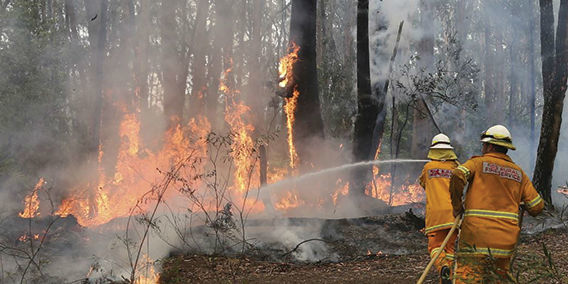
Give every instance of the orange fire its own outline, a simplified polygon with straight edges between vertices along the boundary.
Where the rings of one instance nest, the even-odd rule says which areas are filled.
[[[27,242],[27,241],[32,239],[32,237],[31,239],[27,233],[23,235],[18,238],[19,241],[22,242]],[[39,238],[39,234],[34,234],[33,236],[33,240],[38,240]]]
[[[348,182],[343,185],[343,186],[338,188],[332,195],[332,199],[334,206],[337,205],[337,200],[339,196],[339,195],[346,196],[349,192],[349,182]],[[342,179],[338,179],[336,183],[336,186],[339,186],[343,183]]]
[[[40,202],[38,198],[38,193],[39,189],[45,184],[44,178],[40,178],[40,179],[34,187],[33,191],[28,195],[25,197],[24,204],[24,211],[19,213],[20,218],[33,218],[40,215],[39,211],[38,213]]]
[[[285,103],[284,110],[286,114],[287,122],[287,129],[288,133],[287,140],[289,148],[289,166],[293,169],[297,166],[298,156],[296,151],[294,142],[293,129],[295,117],[295,112],[297,105],[297,101],[300,94],[298,90],[294,86],[292,97],[285,98]],[[280,59],[279,70],[279,87],[286,88],[290,82],[293,82],[293,65],[297,62],[299,47],[292,41],[288,54]]]
[[[143,275],[141,275],[133,282],[136,284],[154,284],[159,283],[159,278],[160,274],[155,271],[153,262],[147,255],[143,255],[141,262],[143,265],[143,269],[139,272]]]
[[[198,157],[205,157],[207,147],[205,139],[210,130],[210,125],[207,119],[201,117],[189,121],[187,125],[177,124],[166,132],[162,148],[155,153],[147,149],[141,150],[139,139],[140,124],[137,113],[128,113],[123,108],[124,113],[119,129],[121,140],[114,175],[111,180],[105,176],[99,163],[98,180],[96,186],[86,184],[76,188],[73,195],[63,200],[55,214],[64,217],[72,213],[82,226],[94,226],[106,223],[115,218],[129,216],[132,208],[143,195],[150,190],[153,184],[160,181],[163,176],[155,169],[169,170],[171,166],[187,156],[195,150]],[[151,206],[148,202],[141,206]],[[196,170],[202,169],[197,164]]]
[[[286,122],[288,133],[287,138],[289,149],[289,160],[290,158],[289,164],[291,168],[296,168],[298,159],[298,156],[295,147],[294,140],[293,129],[295,118],[295,110],[297,105],[297,101],[299,94],[298,89],[294,89],[292,98],[285,98],[286,103],[284,107],[285,113],[286,113],[287,123]]]
[[[407,182],[400,185],[400,188],[392,192],[392,206],[396,206],[423,201],[425,197],[425,194],[420,185]],[[373,168],[374,180],[366,186],[366,194],[375,198],[380,199],[388,203],[391,197],[391,175],[390,173],[378,175],[378,169]]]
[[[219,90],[224,92],[226,96],[225,119],[229,126],[232,134],[231,155],[235,168],[234,175],[237,191],[242,194],[251,189],[253,170],[257,161],[254,157],[254,142],[252,138],[252,134],[255,129],[253,125],[247,122],[250,112],[250,108],[237,98],[240,93],[238,90],[232,90],[226,83],[226,79],[231,71],[231,67],[224,72],[220,82]]]
[[[305,204],[304,200],[300,199],[297,194],[291,191],[286,191],[285,196],[280,199],[280,201],[276,202],[274,205],[275,208],[281,210],[287,210],[291,209],[296,208],[304,204]]]
[[[293,75],[292,71],[294,65],[298,60],[298,52],[300,48],[295,42],[291,42],[291,45],[288,50],[289,50],[288,54],[280,59],[278,71],[279,75],[279,87],[285,88],[288,84],[288,83],[292,81]]]

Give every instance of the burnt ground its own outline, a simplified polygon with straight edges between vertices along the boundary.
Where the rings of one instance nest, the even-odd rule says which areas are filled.
[[[327,239],[330,251],[334,251],[337,257],[333,260],[325,259],[318,262],[304,262],[294,261],[285,257],[277,261],[263,258],[249,256],[231,257],[194,254],[173,256],[163,261],[160,283],[220,283],[227,282],[250,283],[356,283],[415,283],[429,260],[426,248],[426,239],[416,228],[415,221],[407,214],[393,216],[330,220],[325,220],[324,231],[326,227],[333,227],[334,232],[333,236],[322,236]],[[564,229],[550,229],[536,234],[522,236],[514,271],[520,283],[568,283],[568,231]],[[431,272],[425,283],[438,283],[435,273]],[[379,247],[391,247],[390,252],[376,254]],[[394,237],[387,240],[382,236],[398,232]],[[393,247],[397,247],[401,254],[397,254]],[[373,253],[367,256],[368,251]]]

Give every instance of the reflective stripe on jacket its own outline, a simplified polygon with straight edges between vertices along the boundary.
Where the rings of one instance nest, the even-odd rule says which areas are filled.
[[[509,257],[513,250],[519,234],[518,217],[519,203],[524,202],[528,211],[532,215],[536,215],[542,211],[544,204],[542,199],[533,186],[530,180],[520,167],[514,163],[506,154],[496,153],[488,153],[480,157],[474,157],[458,167],[453,172],[450,188],[454,208],[458,209],[462,206],[461,201],[464,185],[469,182],[469,188],[466,194],[465,203],[464,219],[462,223],[459,242],[460,252],[467,252],[477,254],[488,254],[498,257]]]
[[[446,161],[440,161],[434,160],[429,162],[425,165],[419,178],[421,186],[426,190],[426,227],[425,232],[427,233],[449,228],[452,227],[454,219],[452,213],[452,208],[449,187],[451,173],[459,165],[455,160]]]

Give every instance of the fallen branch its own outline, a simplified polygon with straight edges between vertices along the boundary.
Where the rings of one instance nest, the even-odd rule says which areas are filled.
[[[331,243],[331,241],[329,241],[322,239],[317,238],[313,238],[311,239],[305,240],[296,245],[294,249],[283,254],[282,257],[285,257],[296,251],[302,244],[312,241],[319,241],[327,243]]]

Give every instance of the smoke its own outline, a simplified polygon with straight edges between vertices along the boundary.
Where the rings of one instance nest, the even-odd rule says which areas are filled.
[[[194,1],[108,1],[106,38],[99,38],[102,19],[101,1],[71,1],[72,7],[53,7],[51,19],[37,7],[20,0],[12,2],[0,15],[0,142],[0,218],[8,219],[23,208],[23,198],[41,175],[49,182],[40,193],[42,217],[49,216],[69,194],[97,189],[101,170],[109,180],[113,179],[120,145],[131,138],[117,134],[125,114],[136,113],[140,122],[140,150],[136,161],[149,160],[164,146],[164,133],[170,125],[168,115],[182,109],[180,120],[186,122],[202,110],[216,132],[226,131],[223,103],[227,95],[217,91],[222,71],[232,68],[226,84],[240,92],[250,111],[256,137],[271,136],[283,125],[280,114],[276,110],[281,102],[275,96],[276,65],[287,40],[287,20],[280,24],[271,21],[290,11],[272,3],[261,18],[231,1],[215,1],[211,6],[201,7]],[[372,84],[376,85],[400,75],[401,66],[410,62],[419,40],[434,37],[436,49],[432,58],[421,58],[428,63],[447,59],[439,47],[447,43],[446,34],[456,31],[465,56],[472,59],[481,69],[480,79],[472,83],[481,87],[486,66],[483,57],[487,49],[500,49],[502,58],[509,58],[500,66],[496,60],[491,67],[503,69],[503,80],[511,76],[520,84],[516,89],[518,105],[526,105],[523,91],[528,89],[530,80],[536,80],[537,105],[542,105],[541,77],[537,74],[527,74],[528,58],[536,61],[536,71],[540,70],[538,20],[534,28],[534,58],[527,48],[528,12],[513,13],[502,1],[471,1],[464,7],[465,15],[438,12],[448,18],[435,17],[429,25],[422,25],[425,11],[421,11],[420,0],[386,1],[370,1],[369,22]],[[101,227],[76,228],[66,237],[85,246],[45,251],[46,270],[54,275],[69,275],[67,280],[85,277],[90,267],[95,267],[91,278],[111,275],[117,279],[128,274],[128,248],[141,239],[144,221],[140,214],[128,240],[124,235],[125,219],[120,219]],[[268,193],[274,207],[289,192],[296,195],[297,210],[265,212],[250,218],[285,218],[293,216],[331,218],[358,217],[385,211],[386,203],[374,198],[363,201],[351,198],[340,191],[349,179],[348,171],[339,171],[296,183],[292,182],[282,190]],[[214,252],[215,242],[204,228],[208,225],[203,216],[181,214],[174,218],[170,211],[188,210],[188,196],[169,199],[166,208],[161,208],[153,231],[143,252],[155,261],[173,250],[188,250],[181,237],[190,238],[189,227],[200,227],[205,231],[198,243],[205,252]],[[443,101],[435,109],[435,118],[444,123],[444,131],[454,140],[463,141],[461,162],[480,152],[479,133],[493,123],[482,106],[475,110],[468,110],[465,132],[460,132],[453,126],[461,110]],[[321,224],[302,226],[286,223],[269,230],[245,224],[250,236],[268,244],[276,243],[288,249],[307,239],[321,237]],[[310,151],[317,168],[331,168],[350,162],[352,154],[349,137],[311,141]],[[512,157],[531,177],[537,142],[530,141],[526,108],[520,107],[517,118],[510,127],[518,150],[510,153]],[[567,127],[565,122],[559,144],[553,181],[553,187],[567,183]],[[315,261],[334,256],[325,243],[316,241],[303,244],[293,255],[297,260]],[[280,167],[277,161],[285,159],[282,142],[285,135],[281,131],[275,141],[269,139],[269,168]],[[400,21],[405,22],[393,74],[387,74]],[[509,35],[489,39],[489,44],[484,44],[484,31],[491,30],[494,37],[518,26],[519,41]],[[101,95],[102,107],[100,141],[94,138],[97,126],[95,106]],[[152,174],[143,193],[151,189],[156,176],[161,177],[152,165]],[[102,140],[102,169],[97,169],[98,145]],[[538,142],[540,111],[538,107],[535,140]],[[507,99],[501,98],[501,113],[507,113]],[[184,229],[181,235],[171,223],[175,219]],[[567,200],[555,193],[552,198],[560,205]],[[445,1],[435,1],[432,5],[447,10]],[[12,231],[11,222],[1,224],[5,232]],[[399,166],[399,175],[406,176],[406,166]],[[502,86],[498,94],[505,96],[510,90]],[[349,28],[344,31],[355,39],[354,29]],[[129,165],[135,173],[142,165]],[[34,230],[42,231],[44,224],[37,224]],[[144,181],[149,177],[139,174],[136,178]],[[480,106],[485,97],[484,93],[478,96]],[[339,47],[347,43],[336,39]],[[252,30],[237,30],[250,25]],[[107,43],[99,50],[101,39]],[[202,102],[200,93],[209,99]],[[214,15],[213,21],[203,15]],[[96,57],[102,52],[104,61]],[[66,10],[75,12],[73,18]],[[186,190],[174,187],[171,191]],[[556,12],[560,1],[555,1]]]

